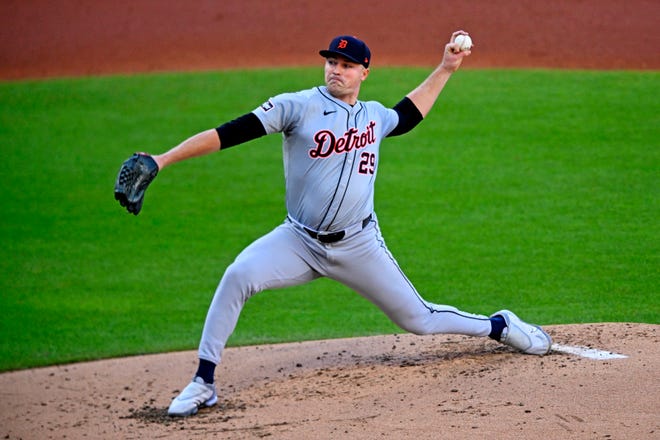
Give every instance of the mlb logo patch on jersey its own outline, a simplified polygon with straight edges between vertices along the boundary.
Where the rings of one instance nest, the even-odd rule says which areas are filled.
[[[264,102],[261,106],[261,107],[264,111],[268,111],[272,109],[274,106],[274,105],[270,99],[268,101]]]

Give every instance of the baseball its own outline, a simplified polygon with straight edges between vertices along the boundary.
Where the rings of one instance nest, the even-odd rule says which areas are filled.
[[[470,50],[473,44],[472,41],[471,37],[468,35],[458,35],[455,39],[455,43],[459,44],[460,48],[461,51],[465,51]]]

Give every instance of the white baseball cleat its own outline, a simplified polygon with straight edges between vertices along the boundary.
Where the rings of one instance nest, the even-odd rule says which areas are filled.
[[[551,337],[539,326],[526,323],[519,318],[512,312],[508,310],[502,310],[495,313],[490,317],[500,316],[506,321],[506,326],[499,341],[527,354],[544,355],[550,353],[552,342]]]
[[[195,377],[191,383],[187,385],[184,389],[171,403],[168,410],[168,415],[183,417],[193,415],[198,412],[198,408],[203,405],[209,407],[214,405],[218,399],[216,389],[214,384],[209,384],[199,377]]]

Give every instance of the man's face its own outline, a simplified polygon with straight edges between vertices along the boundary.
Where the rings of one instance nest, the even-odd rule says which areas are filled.
[[[325,80],[328,91],[336,98],[344,101],[352,105],[357,99],[361,83],[368,77],[369,70],[360,64],[348,60],[342,57],[338,56],[336,57],[327,57],[325,65]]]

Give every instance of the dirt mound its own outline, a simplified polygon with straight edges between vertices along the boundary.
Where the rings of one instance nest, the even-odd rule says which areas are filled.
[[[226,349],[225,358],[218,371],[219,403],[190,418],[174,419],[165,415],[170,401],[187,382],[197,366],[195,351],[116,359],[0,374],[2,427],[0,437],[8,439],[161,438],[258,438],[315,439],[349,438],[353,439],[527,438],[593,439],[598,438],[658,438],[660,431],[657,410],[660,406],[660,378],[657,367],[660,361],[658,326],[634,324],[596,324],[547,327],[556,343],[576,347],[586,347],[628,356],[624,358],[592,358],[558,352],[542,357],[522,355],[488,339],[457,336],[417,336],[406,334]]]

